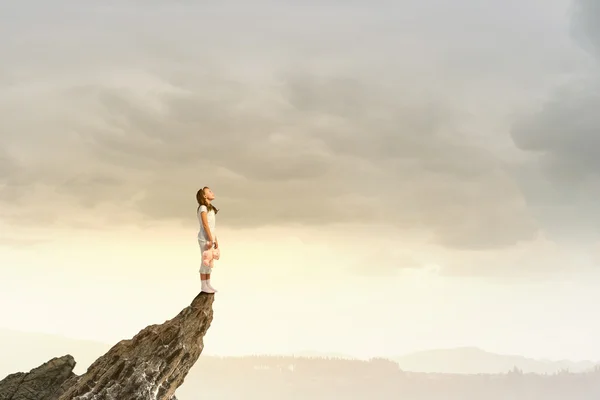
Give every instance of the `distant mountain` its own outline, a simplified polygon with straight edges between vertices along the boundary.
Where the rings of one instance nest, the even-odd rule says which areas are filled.
[[[290,353],[290,356],[298,357],[315,358],[325,358],[346,359],[357,359],[357,358],[345,354],[332,352],[322,352],[316,351],[307,350],[303,351],[295,352]]]
[[[585,372],[593,368],[597,364],[591,361],[580,361],[576,362],[567,360],[552,361],[548,360],[539,360],[516,355],[505,355],[492,353],[475,347],[460,347],[458,348],[427,350],[392,358],[392,360],[397,362],[402,370],[416,372],[453,373],[466,374],[489,373],[504,373],[516,367],[526,373],[536,373],[540,374],[553,373],[563,370],[568,370],[572,372]]]
[[[428,350],[395,357],[385,357],[398,363],[402,370],[416,372],[453,373],[466,374],[489,373],[504,373],[516,367],[527,373],[552,373],[562,370],[568,370],[572,372],[583,372],[592,369],[596,364],[591,361],[581,361],[577,362],[566,360],[557,361],[533,359],[521,356],[496,354],[472,347],[460,347],[456,348]],[[27,371],[57,355],[72,354],[77,362],[74,373],[82,374],[92,362],[109,350],[112,344],[68,338],[56,335],[23,332],[4,329],[0,329],[0,379],[7,375],[16,371]],[[306,350],[290,354],[288,356],[320,358],[358,359],[350,355]],[[211,353],[207,351],[207,356]]]

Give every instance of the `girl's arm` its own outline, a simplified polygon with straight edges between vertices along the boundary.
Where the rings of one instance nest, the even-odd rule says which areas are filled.
[[[206,211],[201,211],[201,218],[202,222],[205,232],[207,232],[208,236],[208,240],[209,242],[213,242],[212,234],[208,225],[207,215]]]

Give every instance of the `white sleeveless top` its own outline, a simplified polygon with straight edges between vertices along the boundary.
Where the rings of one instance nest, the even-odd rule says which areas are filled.
[[[207,213],[207,219],[209,228],[212,235],[213,241],[216,237],[216,218],[214,209],[208,212],[206,205],[201,205],[197,213],[198,220],[200,226],[198,234],[198,240],[207,241],[208,239],[208,235],[203,226],[201,216],[202,211]]]

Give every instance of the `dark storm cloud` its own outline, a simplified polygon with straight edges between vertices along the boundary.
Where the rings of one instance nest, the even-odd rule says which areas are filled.
[[[479,7],[470,15],[448,8],[448,20],[426,12],[422,6],[403,4],[431,25],[418,24],[401,12],[397,16],[405,22],[404,31],[384,12],[350,7],[343,13],[317,13],[305,8],[303,14],[277,9],[280,19],[270,14],[271,32],[252,25],[267,18],[259,12],[249,18],[236,14],[206,19],[206,24],[198,24],[199,12],[167,7],[143,9],[146,25],[134,25],[131,10],[114,11],[114,4],[96,9],[104,18],[93,19],[79,8],[77,24],[54,23],[47,36],[22,24],[13,29],[28,31],[23,40],[36,51],[27,52],[8,37],[12,56],[0,100],[4,130],[0,136],[1,144],[12,149],[13,160],[24,167],[8,174],[0,193],[0,201],[24,222],[27,214],[60,215],[63,220],[107,204],[131,211],[132,218],[148,220],[168,218],[194,223],[195,193],[200,186],[211,185],[217,194],[223,222],[232,227],[293,223],[318,225],[333,223],[388,223],[400,227],[418,227],[443,246],[473,249],[505,247],[532,237],[537,228],[521,192],[494,148],[464,132],[463,125],[474,112],[467,105],[493,87],[494,66],[512,76],[498,76],[499,81],[535,81],[539,64],[557,55],[541,52],[538,60],[522,47],[519,63],[497,64],[498,54],[514,50],[515,38],[481,49],[490,38],[477,38],[458,28],[451,18],[464,18],[472,24],[489,14]],[[524,26],[530,21],[494,14],[495,31],[505,19]],[[467,38],[473,46],[470,51],[457,45]],[[524,69],[522,77],[511,74],[518,64]],[[307,30],[307,19],[315,24]],[[214,8],[208,14],[218,16]]]
[[[600,3],[594,0],[575,0],[573,3],[572,15],[573,15],[574,24],[572,28],[574,35],[584,48],[594,54],[600,57]]]
[[[522,188],[543,226],[555,237],[568,237],[572,240],[596,241],[600,227],[600,214],[597,203],[600,187],[597,182],[600,177],[600,158],[597,151],[600,146],[600,63],[600,9],[597,1],[579,0],[574,3],[572,30],[576,39],[593,58],[587,73],[573,78],[554,92],[541,106],[539,111],[516,121],[512,131],[512,138],[518,147],[531,155],[533,161],[523,168],[524,172],[520,178]]]
[[[539,155],[552,178],[565,183],[569,182],[577,183],[591,175],[596,175],[600,170],[600,160],[597,151],[600,145],[600,115],[598,111],[600,107],[600,80],[593,80],[589,79],[578,85],[572,85],[556,93],[555,98],[547,102],[541,111],[515,125],[512,135],[517,146],[522,149]]]

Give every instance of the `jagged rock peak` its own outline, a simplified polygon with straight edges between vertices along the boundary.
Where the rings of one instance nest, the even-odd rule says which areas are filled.
[[[0,400],[45,400],[54,398],[58,392],[62,384],[70,378],[75,377],[73,370],[76,364],[74,359],[70,354],[65,356],[52,359],[27,373],[20,372],[9,375],[0,381]]]
[[[215,298],[212,294],[200,293],[192,302],[175,317],[160,325],[149,325],[131,339],[121,341],[114,346],[104,355],[95,361],[82,376],[77,378],[59,398],[61,400],[169,400],[174,396],[175,391],[183,382],[185,377],[200,355],[203,349],[203,338],[212,322],[213,314],[212,305]]]
[[[0,400],[176,400],[175,391],[184,381],[187,374],[199,357],[204,347],[203,338],[209,328],[213,318],[213,308],[214,294],[200,293],[194,299],[190,305],[182,310],[177,316],[161,324],[147,326],[132,338],[118,342],[105,354],[92,363],[86,372],[80,376],[71,373],[76,363],[71,356],[54,359],[26,374],[22,373],[12,374],[0,382]],[[33,380],[45,383],[45,391],[37,384],[33,386],[24,386]],[[14,397],[18,390],[22,390],[28,397]],[[52,369],[54,375],[38,372]]]

